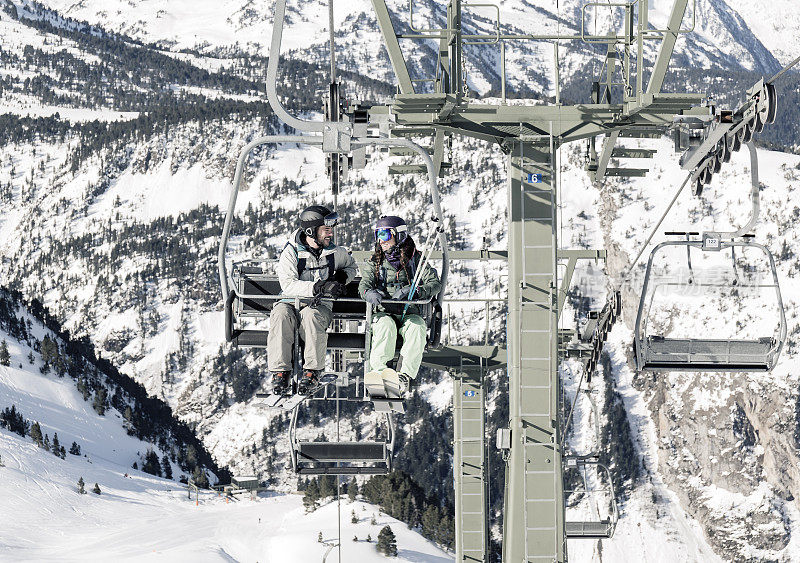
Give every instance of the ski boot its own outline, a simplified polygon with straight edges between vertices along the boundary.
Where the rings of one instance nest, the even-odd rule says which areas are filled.
[[[272,395],[282,395],[286,394],[289,387],[290,373],[289,371],[272,372]]]
[[[297,392],[302,395],[306,394],[319,385],[319,376],[320,372],[316,370],[305,370],[298,383]]]

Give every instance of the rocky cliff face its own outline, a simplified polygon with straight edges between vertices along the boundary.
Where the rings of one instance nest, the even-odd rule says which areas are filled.
[[[623,293],[626,330],[618,331],[615,339],[626,354],[633,385],[647,406],[656,438],[659,475],[680,500],[682,506],[701,524],[705,536],[718,555],[730,561],[794,561],[798,556],[793,526],[796,516],[800,453],[796,439],[797,365],[794,322],[797,317],[794,274],[798,262],[791,253],[781,251],[784,239],[793,240],[795,205],[792,200],[797,186],[795,170],[800,160],[796,156],[762,153],[761,159],[774,167],[762,175],[762,198],[785,203],[769,207],[756,230],[758,240],[767,244],[776,256],[791,334],[778,367],[770,374],[724,373],[636,373],[630,340],[641,291],[641,278],[627,284]],[[601,220],[609,253],[608,268],[612,279],[620,277],[628,268],[639,247],[682,178],[674,165],[661,162],[653,174],[671,179],[661,185],[663,196],[642,218],[643,229],[632,237],[620,236],[619,222],[630,210],[629,203],[648,193],[652,186],[624,184],[606,189]],[[741,223],[748,203],[744,196],[748,173],[746,159],[728,173],[727,179],[698,201],[685,194],[660,230],[689,226],[693,220],[709,227]],[[666,333],[688,329],[704,335],[704,309],[692,315],[674,314],[665,321]],[[754,321],[746,312],[742,322]],[[659,234],[653,243],[665,239]]]

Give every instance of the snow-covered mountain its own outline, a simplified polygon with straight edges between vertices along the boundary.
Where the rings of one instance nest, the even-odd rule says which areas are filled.
[[[297,484],[287,468],[283,418],[256,406],[252,396],[264,374],[264,355],[231,351],[224,343],[215,259],[224,210],[238,150],[257,135],[279,130],[261,93],[272,6],[238,2],[209,3],[95,2],[46,2],[52,13],[31,2],[6,2],[0,17],[4,66],[0,162],[0,272],[4,283],[41,300],[72,335],[89,339],[116,366],[166,402],[194,429],[219,462],[236,472],[255,473],[285,492]],[[798,491],[797,395],[796,270],[798,158],[787,153],[761,151],[764,219],[756,232],[779,258],[791,341],[777,370],[769,376],[640,376],[627,367],[631,334],[622,325],[611,335],[609,388],[596,378],[597,401],[621,405],[639,472],[623,483],[626,496],[617,540],[569,545],[577,560],[709,560],[712,550],[725,560],[800,560],[797,506]],[[608,267],[581,271],[584,276],[619,276],[664,208],[680,172],[667,141],[645,141],[646,146],[660,149],[647,179],[591,185],[583,170],[583,145],[562,148],[563,247],[609,248]],[[718,91],[752,82],[793,57],[799,23],[786,0],[786,17],[770,16],[780,3],[697,0],[698,32],[678,42],[678,79]],[[236,256],[275,256],[303,204],[330,200],[320,153],[286,146],[255,154],[247,174],[249,189],[240,199],[231,253]],[[503,247],[505,208],[504,157],[499,149],[468,139],[457,139],[450,157],[455,171],[441,182],[450,240],[458,248]],[[383,212],[406,214],[422,237],[427,199],[414,179],[389,177],[387,155],[376,152],[339,197],[339,212],[348,219],[338,241],[358,250],[368,248],[368,224]],[[448,406],[452,390],[447,375],[427,372],[418,402],[406,417],[408,444],[398,453],[398,465],[445,501],[450,485]],[[291,1],[283,64],[284,94],[295,109],[316,110],[325,75],[327,4]],[[364,98],[381,99],[392,93],[391,78],[368,2],[335,4],[339,68],[370,76],[345,75],[348,87]],[[668,228],[719,226],[744,214],[748,164],[737,155],[699,199],[681,198]],[[516,30],[577,32],[581,3],[505,1],[501,18]],[[509,78],[516,91],[540,96],[552,93],[552,47],[520,44],[509,47]],[[454,269],[450,295],[492,295],[503,292],[503,276],[488,267]],[[497,53],[474,47],[467,62],[471,88],[480,94],[498,88]],[[478,336],[482,312],[453,310],[444,335],[455,342]],[[590,50],[562,45],[562,76],[577,84],[591,67]],[[442,22],[441,2],[415,2],[415,26]],[[373,415],[359,410],[340,426],[344,436],[373,430]],[[409,50],[415,74],[422,77],[436,55],[431,45]],[[301,430],[310,437],[335,431],[331,413],[317,412],[321,423]],[[688,330],[702,330],[708,308],[691,317],[675,316],[670,321]],[[390,2],[397,26],[407,26],[407,3]],[[596,305],[603,303],[605,281],[583,292]],[[664,21],[670,2],[653,2],[653,25]],[[626,322],[631,324],[637,286],[626,291]],[[487,31],[492,23],[472,13],[467,24]],[[613,19],[600,13],[595,28],[605,30]],[[784,145],[800,146],[790,130],[781,137]],[[494,374],[491,387],[496,398],[504,374]],[[602,425],[614,430],[614,417],[604,411]],[[502,339],[503,323],[494,318],[493,332]],[[793,109],[781,100],[782,119]],[[89,30],[69,17],[99,26]],[[491,475],[496,491],[503,473]]]

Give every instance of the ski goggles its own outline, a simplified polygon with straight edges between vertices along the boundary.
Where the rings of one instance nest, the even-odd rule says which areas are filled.
[[[323,217],[323,225],[332,227],[338,224],[339,217],[337,212],[333,212]]]
[[[386,242],[392,239],[394,235],[394,229],[390,228],[383,228],[375,230],[375,237],[376,241],[382,242]]]

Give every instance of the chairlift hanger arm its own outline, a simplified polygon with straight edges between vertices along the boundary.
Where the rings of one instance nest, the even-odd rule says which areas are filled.
[[[224,223],[220,246],[218,252],[218,272],[223,298],[227,298],[229,290],[225,257],[230,231],[243,174],[244,165],[248,157],[254,148],[266,144],[289,143],[301,143],[313,145],[322,145],[322,137],[316,138],[307,136],[291,135],[273,135],[258,138],[246,145],[242,150],[237,164],[227,212]]]

